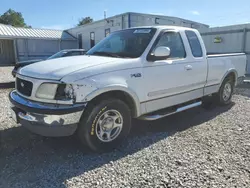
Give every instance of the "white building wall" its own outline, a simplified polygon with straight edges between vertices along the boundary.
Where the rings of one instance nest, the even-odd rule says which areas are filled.
[[[24,39],[16,39],[16,45],[17,57],[18,61],[21,61],[27,58],[28,58],[28,54],[26,46],[26,40]]]
[[[186,20],[178,18],[165,16],[160,16],[147,14],[135,13],[125,13],[112,17],[105,19],[107,20],[102,20],[98,21],[78,27],[72,28],[66,31],[77,38],[79,34],[82,34],[82,42],[83,48],[87,50],[90,49],[90,34],[91,32],[95,32],[95,44],[96,44],[105,37],[105,29],[106,29],[110,28],[110,32],[113,32],[118,30],[125,29],[132,27],[142,26],[163,25],[174,25],[190,27],[201,29],[208,28],[208,26],[203,24]]]
[[[247,74],[250,74],[250,24],[243,24],[239,25],[235,25],[220,27],[211,28],[202,30],[201,33],[203,39],[208,53],[229,53],[242,52],[247,54]],[[221,42],[219,43],[214,43],[215,37],[217,37],[221,38]]]
[[[87,50],[90,49],[90,33],[93,32],[95,33],[95,45],[105,37],[105,31],[106,29],[110,29],[110,33],[111,32],[123,29],[124,28],[128,28],[128,16],[126,15],[117,15],[119,16],[112,17],[105,20],[102,20],[98,21],[88,24],[74,28],[68,30],[69,33],[77,38],[79,34],[82,34],[82,42],[83,48]]]
[[[33,59],[44,59],[56,53],[61,50],[66,49],[70,49],[77,48],[77,42],[73,40],[54,40],[34,39],[16,39],[16,47],[17,57],[18,61],[23,61]]]
[[[208,53],[229,53],[240,52],[242,51],[243,33],[241,32],[237,33],[233,33],[223,34],[216,34],[206,35],[202,36],[203,39]],[[215,37],[219,37],[218,36],[222,38],[222,42],[220,43],[214,43],[214,41]]]
[[[67,49],[78,49],[78,45],[77,41],[69,40],[62,40],[60,46],[60,50]]]
[[[205,29],[209,27],[208,25],[207,25],[192,21],[179,18],[159,15],[144,14],[138,13],[130,13],[131,15],[131,26],[134,27],[143,26],[162,25],[170,25],[187,27],[199,29]]]

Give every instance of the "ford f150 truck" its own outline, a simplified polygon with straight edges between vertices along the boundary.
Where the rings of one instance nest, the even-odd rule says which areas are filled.
[[[205,98],[211,97],[217,104],[225,105],[230,103],[234,88],[244,78],[246,63],[246,54],[220,54],[207,56],[203,41],[198,31],[194,29],[170,26],[157,26],[155,27],[148,27],[132,28],[114,32],[104,39],[91,49],[83,56],[68,57],[44,61],[21,68],[17,73],[16,84],[16,89],[10,92],[9,98],[12,105],[12,118],[33,132],[45,136],[68,136],[76,133],[82,143],[95,151],[104,151],[114,148],[129,134],[131,126],[131,118],[138,118],[146,120],[154,120],[182,111],[201,105]]]

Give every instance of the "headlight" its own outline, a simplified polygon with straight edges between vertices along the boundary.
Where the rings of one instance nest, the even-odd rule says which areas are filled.
[[[49,99],[54,100],[52,99],[59,100],[69,100],[74,99],[74,93],[73,86],[70,84],[60,84],[48,83],[44,83],[40,85],[36,93],[36,97],[45,99]]]
[[[75,98],[75,95],[73,87],[71,84],[60,84],[57,89],[56,95],[55,98],[57,100],[70,100]]]
[[[58,84],[48,83],[44,83],[40,85],[36,93],[36,97],[46,99],[54,99],[55,97],[58,86]]]

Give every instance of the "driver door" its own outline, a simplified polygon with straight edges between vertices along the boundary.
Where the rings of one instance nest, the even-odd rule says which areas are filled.
[[[170,56],[162,60],[150,61],[148,57],[144,64],[143,73],[145,81],[145,89],[146,99],[143,103],[145,104],[147,113],[189,101],[190,100],[197,98],[203,95],[203,89],[201,84],[195,85],[194,79],[198,78],[196,75],[198,70],[192,70],[192,61],[194,60],[187,57],[187,48],[188,47],[184,46],[183,40],[187,40],[185,36],[178,32],[174,31],[166,31],[159,35],[159,36],[152,48],[149,55],[153,53],[156,48],[160,46],[168,47],[170,50]],[[202,89],[196,89],[197,88],[202,88]]]

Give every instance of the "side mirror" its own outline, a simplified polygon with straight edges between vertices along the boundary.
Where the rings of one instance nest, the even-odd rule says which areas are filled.
[[[161,46],[157,47],[154,51],[154,55],[156,58],[156,59],[160,58],[160,59],[169,57],[171,52],[170,48],[164,46]]]

